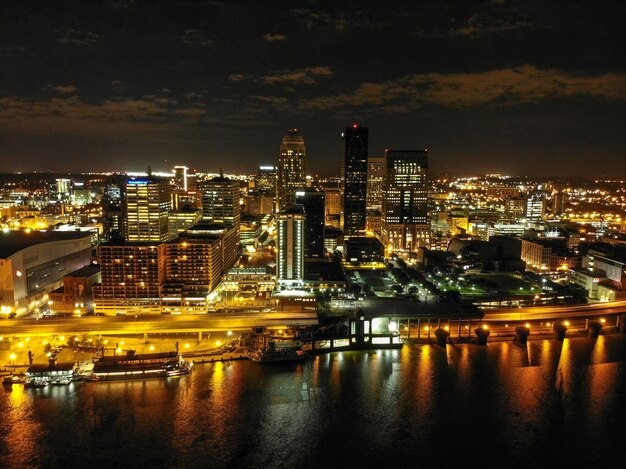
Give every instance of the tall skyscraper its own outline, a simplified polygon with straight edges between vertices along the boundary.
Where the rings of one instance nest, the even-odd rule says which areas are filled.
[[[303,137],[299,134],[298,129],[290,129],[287,134],[283,137],[280,147],[277,174],[277,204],[279,208],[295,201],[295,194],[296,190],[303,189],[306,185],[306,179],[305,175],[306,165],[306,150]]]
[[[302,205],[288,205],[282,209],[276,216],[277,236],[277,249],[276,254],[277,274],[277,278],[279,285],[289,287],[295,287],[299,286],[303,283],[304,273],[304,227],[306,216]]]
[[[369,157],[367,161],[367,210],[371,210],[380,211],[382,207],[383,189],[383,179],[385,171],[385,157]]]
[[[188,167],[184,166],[174,166],[174,180],[178,190],[188,191]]]
[[[384,179],[384,195],[382,201],[382,228],[383,242],[388,249],[401,252],[414,252],[418,247],[429,246],[431,227],[427,212],[427,200],[428,184],[427,180],[428,162],[428,150],[419,150],[415,151],[386,151],[386,171]]]
[[[126,216],[125,218],[126,203],[125,188],[127,180],[126,176],[114,175],[107,180],[102,199],[102,214],[103,212],[102,222],[103,230],[102,237],[104,241],[123,240],[125,236],[125,231]]]
[[[222,224],[228,228],[235,228],[238,233],[240,226],[240,212],[241,208],[239,203],[240,195],[239,187],[237,182],[226,177],[221,172],[219,176],[215,177],[207,181],[202,184],[202,218],[203,222]]]
[[[274,196],[276,191],[277,172],[277,168],[273,166],[260,166],[257,173],[256,180],[256,188],[257,192],[263,195],[269,195]]]
[[[168,213],[171,208],[169,182],[149,176],[145,178],[128,180],[126,184],[126,227],[125,240],[131,242],[163,242],[169,240],[168,221]]]
[[[341,158],[341,180],[343,193],[342,214],[342,227],[346,236],[357,235],[364,235],[366,226],[367,168],[368,148],[368,128],[355,124],[346,128],[342,135]]]
[[[324,257],[325,211],[325,193],[311,190],[301,191],[296,192],[296,203],[303,206],[306,217],[304,237],[304,249],[305,257],[320,258]]]

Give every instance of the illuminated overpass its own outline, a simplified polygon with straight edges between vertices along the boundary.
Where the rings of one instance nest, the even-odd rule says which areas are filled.
[[[306,326],[318,324],[317,312],[284,313],[280,312],[249,312],[245,313],[214,313],[199,315],[183,315],[179,316],[165,315],[143,316],[123,316],[109,317],[105,316],[73,318],[25,319],[0,320],[0,336],[47,336],[57,334],[77,334],[86,333],[106,335],[120,335],[152,333],[192,333],[200,331],[212,331],[245,330],[257,327],[269,327]]]
[[[483,321],[533,321],[552,320],[566,318],[592,318],[592,317],[626,313],[626,301],[616,301],[612,302],[605,302],[577,305],[566,305],[544,306],[521,308],[513,308],[485,311]]]

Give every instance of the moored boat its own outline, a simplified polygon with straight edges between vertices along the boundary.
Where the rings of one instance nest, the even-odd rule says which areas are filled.
[[[300,340],[286,340],[266,339],[265,336],[263,346],[251,350],[249,349],[247,353],[249,359],[256,362],[296,362],[305,360],[307,355],[303,348]]]
[[[138,355],[131,351],[124,356],[120,357],[104,357],[93,365],[93,369],[82,377],[87,381],[108,381],[138,379],[158,378],[180,376],[188,374],[191,370],[191,364],[182,359],[182,357],[175,352]]]

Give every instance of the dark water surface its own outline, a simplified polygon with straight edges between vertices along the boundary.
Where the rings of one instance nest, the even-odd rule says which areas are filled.
[[[611,334],[594,340],[583,338],[554,341],[532,341],[525,348],[511,343],[493,343],[486,347],[462,345],[442,349],[435,346],[406,346],[400,351],[345,352],[322,355],[304,365],[263,365],[246,361],[195,366],[192,375],[179,379],[77,384],[34,390],[15,385],[0,392],[0,467],[184,467],[319,468],[452,466],[477,467],[566,467],[621,467],[626,443],[626,337]]]

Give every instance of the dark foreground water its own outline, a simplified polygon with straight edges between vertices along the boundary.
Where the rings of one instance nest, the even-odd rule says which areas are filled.
[[[435,346],[406,346],[400,351],[334,353],[320,356],[306,365],[280,366],[244,362],[222,363],[196,366],[192,375],[180,379],[106,383],[77,383],[72,386],[30,390],[17,385],[0,392],[0,467],[184,467],[319,468],[453,466],[477,467],[567,467],[622,467],[626,434],[626,337],[613,335],[594,339],[567,339],[563,342],[534,340],[526,348],[510,343],[494,343],[486,347],[463,345],[442,349]]]

